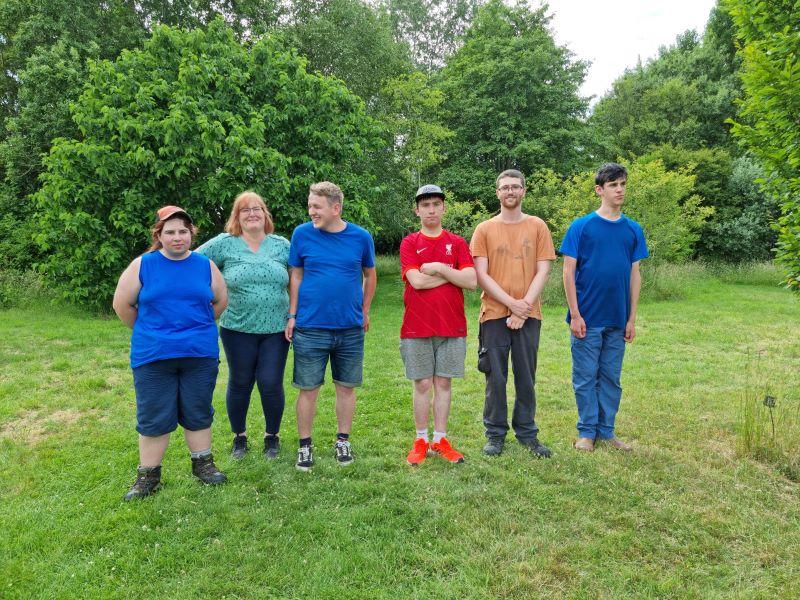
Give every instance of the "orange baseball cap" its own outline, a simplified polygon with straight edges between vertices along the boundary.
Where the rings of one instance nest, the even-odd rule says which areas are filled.
[[[169,205],[164,207],[163,207],[157,211],[157,221],[165,221],[179,214],[184,216],[188,219],[190,223],[194,223],[191,217],[184,209],[177,206]]]

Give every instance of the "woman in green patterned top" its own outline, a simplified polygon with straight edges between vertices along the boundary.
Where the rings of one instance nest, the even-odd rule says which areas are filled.
[[[289,345],[284,335],[289,303],[287,287],[289,279],[287,263],[290,241],[275,234],[272,218],[262,198],[251,190],[237,196],[223,234],[218,235],[198,248],[197,252],[204,254],[218,266],[228,287],[229,303],[219,322],[221,338],[229,367],[229,377],[226,398],[227,411],[234,437],[231,457],[241,459],[247,451],[246,418],[254,382],[258,385],[265,419],[264,456],[271,459],[278,457],[280,445],[278,436],[285,403],[283,376]]]

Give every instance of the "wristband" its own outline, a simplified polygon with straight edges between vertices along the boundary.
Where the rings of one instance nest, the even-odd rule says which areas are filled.
[[[287,314],[286,320],[292,319],[296,319],[296,313],[294,314]]]

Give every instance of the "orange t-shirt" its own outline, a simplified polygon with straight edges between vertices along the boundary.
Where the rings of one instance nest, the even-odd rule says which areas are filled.
[[[488,275],[501,286],[503,290],[515,299],[523,299],[537,272],[537,261],[556,259],[555,251],[550,232],[545,222],[538,217],[527,215],[518,223],[504,223],[499,215],[478,225],[471,239],[470,248],[473,257],[488,257]],[[504,304],[494,299],[484,291],[481,296],[481,304],[480,321],[509,317],[511,312]],[[534,303],[529,316],[541,319],[541,305],[538,297]]]

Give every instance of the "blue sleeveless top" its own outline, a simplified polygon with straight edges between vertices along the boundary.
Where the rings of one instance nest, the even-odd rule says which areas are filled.
[[[139,279],[142,286],[138,298],[138,312],[131,339],[131,368],[163,359],[190,357],[219,358],[218,335],[211,303],[213,298],[210,261],[207,257],[193,252],[185,259],[175,261],[165,258],[159,250],[141,255]]]

